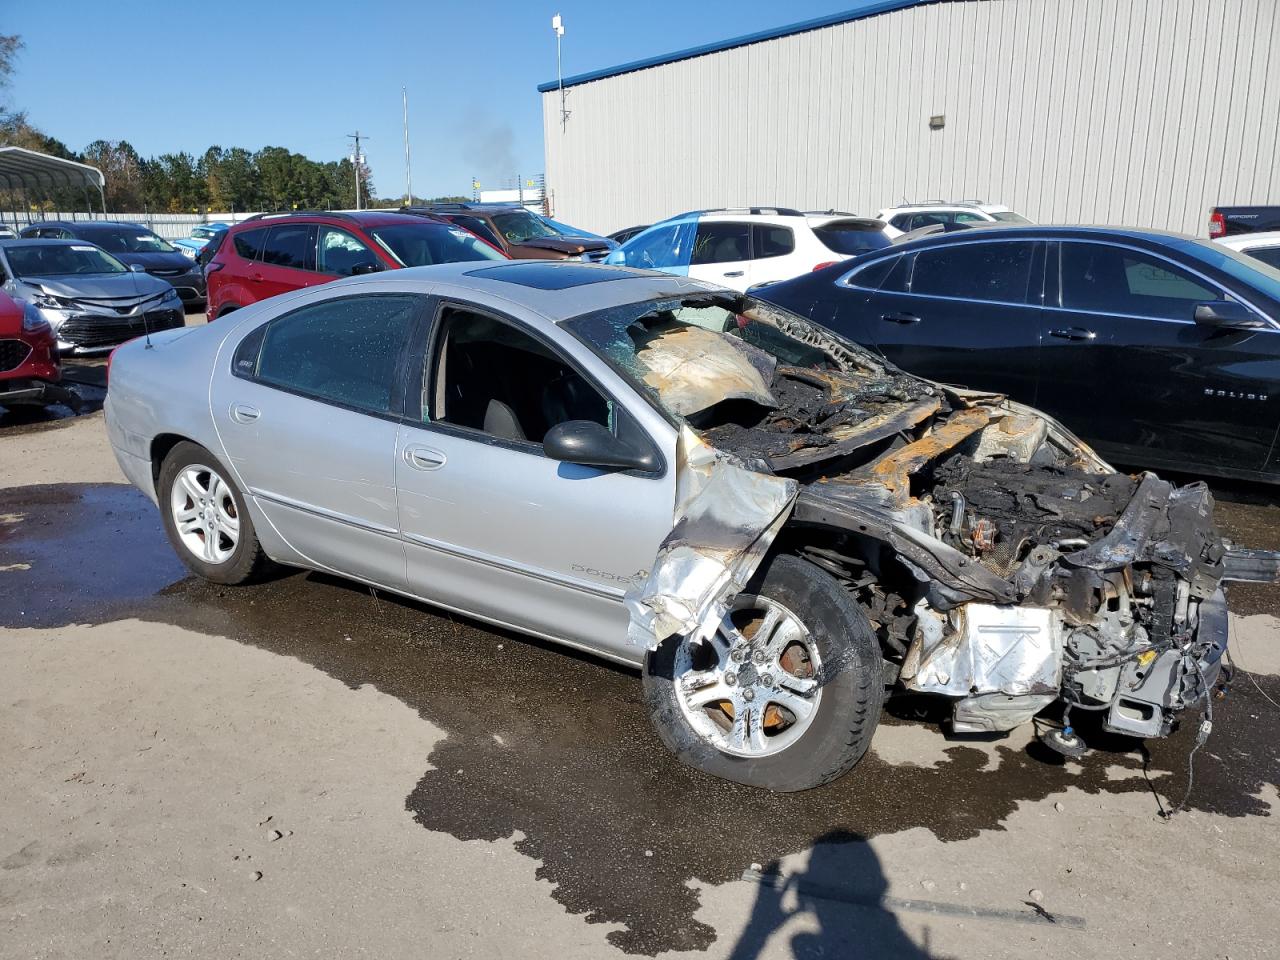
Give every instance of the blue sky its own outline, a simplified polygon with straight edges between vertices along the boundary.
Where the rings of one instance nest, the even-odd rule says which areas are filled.
[[[468,193],[473,174],[488,188],[517,173],[533,175],[543,170],[541,106],[536,84],[555,78],[555,46],[549,18],[561,12],[566,26],[563,50],[565,76],[858,7],[866,0],[691,0],[683,2],[560,2],[384,0],[213,0],[93,3],[76,0],[0,0],[0,32],[21,34],[25,44],[8,98],[45,131],[79,150],[96,138],[129,140],[144,156],[184,150],[197,154],[210,145],[256,148],[277,144],[319,160],[345,156],[350,131],[369,135],[366,152],[380,196],[404,192],[401,86],[409,88],[413,187],[418,195]]]

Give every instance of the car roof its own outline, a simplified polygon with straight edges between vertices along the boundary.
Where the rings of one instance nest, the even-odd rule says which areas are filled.
[[[898,253],[915,251],[935,246],[986,240],[1043,239],[1047,240],[1073,238],[1086,239],[1120,239],[1152,247],[1195,242],[1197,238],[1181,233],[1142,228],[1076,225],[1053,226],[1022,224],[1005,224],[996,229],[965,230],[937,233],[874,252],[876,256],[891,252]]]
[[[109,228],[150,229],[144,224],[126,221],[95,220],[89,221],[70,221],[52,220],[50,221],[40,221],[29,224],[23,229],[54,226],[55,227],[88,230],[102,228]]]
[[[469,261],[403,269],[356,278],[363,284],[394,283],[417,279],[431,283],[437,296],[454,295],[465,299],[468,292],[511,301],[535,312],[554,323],[560,323],[586,313],[632,303],[719,292],[734,296],[741,294],[705,282],[660,272],[593,263],[545,260],[514,260],[510,261]]]
[[[86,241],[78,239],[50,238],[0,238],[0,248],[36,245],[47,245],[82,246],[86,245]]]
[[[1004,212],[1012,212],[1011,208],[1005,205],[976,200],[928,200],[910,203],[904,203],[884,208],[883,212],[893,211],[898,212],[926,212],[930,210],[951,208],[960,209],[974,209],[989,213]]]
[[[351,224],[364,228],[404,224],[408,215],[397,210],[360,211],[321,211],[289,212],[260,214],[235,224],[232,229],[259,228],[282,222],[302,221],[307,222],[327,222]],[[421,222],[442,225],[440,221],[418,213],[418,218]]]
[[[1264,231],[1251,233],[1235,234],[1219,238],[1214,241],[1235,250],[1241,250],[1253,247],[1267,247],[1280,245],[1280,231]]]

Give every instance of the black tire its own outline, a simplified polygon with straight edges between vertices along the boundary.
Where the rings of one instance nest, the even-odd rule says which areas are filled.
[[[777,753],[750,758],[722,751],[696,731],[680,708],[674,677],[676,658],[685,638],[671,637],[646,657],[643,676],[643,695],[649,717],[660,738],[683,763],[716,777],[777,792],[796,792],[829,783],[850,770],[866,752],[878,722],[884,697],[882,658],[876,637],[864,612],[837,580],[813,564],[794,556],[776,555],[763,563],[744,593],[768,598],[787,608],[802,621],[818,651],[821,664],[818,678],[823,693],[807,728],[794,743]]]
[[[205,579],[220,584],[235,585],[250,582],[268,571],[273,564],[262,550],[243,496],[228,471],[212,453],[196,443],[184,441],[175,445],[163,461],[157,481],[157,497],[166,532],[175,551],[192,572]],[[193,465],[202,465],[216,471],[229,490],[239,524],[239,533],[234,548],[227,559],[213,564],[198,556],[183,541],[177,527],[171,506],[172,488],[182,470]]]

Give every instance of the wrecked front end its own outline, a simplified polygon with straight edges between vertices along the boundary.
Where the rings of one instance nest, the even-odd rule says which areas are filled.
[[[1222,584],[1229,579],[1275,581],[1280,568],[1277,555],[1232,550],[1215,529],[1212,497],[1203,483],[1177,487],[1151,474],[1120,475],[1055,421],[1000,396],[939,386],[903,373],[830,334],[766,304],[746,298],[727,304],[721,346],[704,329],[709,306],[688,302],[633,334],[636,370],[697,439],[718,453],[690,458],[705,475],[676,505],[676,527],[659,552],[648,583],[631,595],[633,638],[653,646],[667,635],[708,636],[767,548],[799,554],[835,576],[866,610],[881,644],[887,682],[900,690],[949,697],[957,732],[1010,731],[1059,699],[1071,708],[1098,711],[1109,731],[1144,738],[1167,736],[1180,712],[1203,698],[1217,682],[1227,644],[1227,616]],[[737,506],[728,512],[708,477],[719,468]]]
[[[1110,472],[1041,418],[1014,412],[996,400],[974,408],[991,414],[990,421],[958,445],[942,450],[907,476],[922,488],[915,495],[878,486],[874,479],[855,475],[805,488],[796,507],[795,520],[832,529],[881,530],[896,556],[861,557],[877,575],[863,587],[902,689],[953,698],[953,729],[959,733],[1011,730],[1059,699],[1073,707],[1101,711],[1106,730],[1143,738],[1167,736],[1179,711],[1202,699],[1217,680],[1227,643],[1227,617],[1223,590],[1230,554],[1213,525],[1213,500],[1202,483],[1179,489],[1149,473],[1136,478]],[[1004,441],[1029,431],[1035,438],[1026,459],[1010,457]],[[1000,453],[991,448],[993,434],[1002,442]],[[866,499],[874,491],[878,504],[868,509]]]

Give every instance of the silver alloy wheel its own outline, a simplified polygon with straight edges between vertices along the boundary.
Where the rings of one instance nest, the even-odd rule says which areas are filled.
[[[229,485],[214,469],[202,464],[192,464],[183,468],[174,479],[170,493],[171,516],[182,544],[195,556],[206,563],[219,564],[230,559],[238,544],[240,528],[237,508]]]
[[[696,733],[726,754],[747,757],[764,757],[783,751],[796,742],[808,729],[821,701],[820,658],[815,642],[798,617],[780,603],[762,596],[738,595],[715,635],[703,644],[682,643],[674,659],[675,686],[681,711]]]

